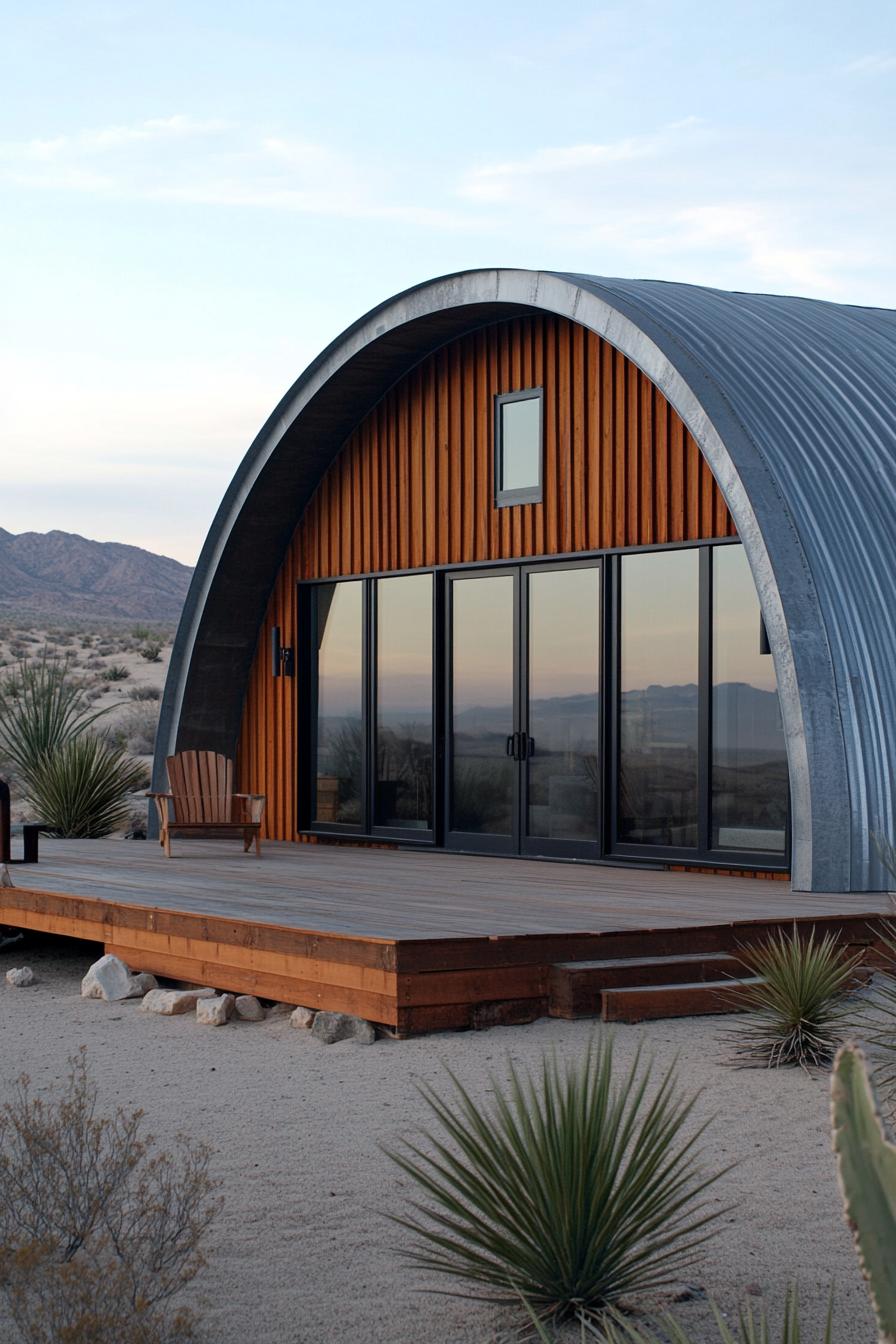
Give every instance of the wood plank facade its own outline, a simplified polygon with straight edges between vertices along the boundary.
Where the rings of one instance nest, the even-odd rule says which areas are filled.
[[[597,335],[566,319],[540,314],[494,324],[449,343],[422,361],[381,399],[345,442],[298,523],[273,589],[259,637],[245,703],[238,758],[239,788],[267,795],[266,834],[273,839],[296,840],[296,703],[303,690],[300,680],[271,676],[270,629],[279,625],[283,644],[296,647],[296,585],[298,580],[729,537],[736,531],[714,478],[679,416],[637,367]],[[498,509],[494,506],[494,395],[530,387],[544,388],[544,502]]]

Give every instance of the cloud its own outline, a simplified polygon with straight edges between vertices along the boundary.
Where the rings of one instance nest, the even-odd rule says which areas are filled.
[[[482,166],[472,170],[459,185],[460,196],[481,201],[498,201],[511,199],[518,185],[536,178],[582,173],[649,159],[667,151],[701,123],[699,118],[690,116],[661,128],[654,133],[628,137],[604,143],[583,143],[567,146],[542,148],[523,159]]]
[[[231,128],[229,123],[219,120],[201,120],[178,114],[164,118],[150,118],[134,124],[82,130],[70,135],[60,135],[52,138],[0,143],[0,160],[23,162],[44,163],[106,153],[137,144],[189,139],[218,134]]]
[[[41,139],[0,143],[0,175],[19,187],[152,202],[278,211],[353,219],[380,219],[460,232],[475,225],[455,208],[420,204],[412,174],[408,174],[408,200],[390,199],[400,193],[380,166],[364,162],[331,146],[304,139],[270,135],[223,120],[196,118],[180,114]]]
[[[847,74],[883,74],[896,72],[896,54],[886,52],[868,53],[848,63],[844,68]]]

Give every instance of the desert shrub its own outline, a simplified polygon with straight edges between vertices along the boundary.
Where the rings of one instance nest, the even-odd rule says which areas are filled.
[[[516,1302],[522,1294],[543,1320],[586,1319],[628,1293],[671,1281],[713,1231],[709,1225],[717,1215],[702,1197],[721,1173],[705,1174],[696,1147],[705,1126],[684,1134],[696,1098],[681,1097],[673,1065],[652,1088],[651,1068],[639,1052],[622,1078],[615,1076],[612,1036],[598,1036],[583,1056],[562,1068],[554,1055],[546,1055],[537,1078],[511,1067],[507,1089],[493,1079],[494,1101],[485,1108],[450,1074],[454,1092],[447,1101],[428,1086],[420,1090],[438,1126],[424,1146],[408,1142],[390,1156],[419,1187],[425,1200],[412,1202],[412,1215],[396,1219],[414,1234],[416,1245],[406,1253],[416,1266],[480,1286],[492,1300]]]
[[[147,686],[135,686],[129,689],[128,693],[128,699],[139,702],[159,701],[161,694],[159,687],[146,685]]]
[[[109,664],[102,673],[102,679],[107,682],[118,682],[129,678],[130,672],[128,668],[122,664]]]
[[[33,1095],[28,1077],[21,1077],[0,1112],[0,1288],[20,1337],[29,1344],[173,1344],[195,1339],[195,1316],[173,1302],[205,1264],[200,1244],[218,1209],[207,1148],[179,1139],[175,1152],[155,1152],[152,1137],[143,1137],[141,1111],[101,1114],[83,1049],[70,1063],[68,1083],[60,1097],[46,1101]]]
[[[134,755],[152,755],[154,748],[156,731],[158,722],[158,708],[156,704],[139,702],[128,707],[127,712],[123,714],[110,735],[113,742],[127,750]]]
[[[161,661],[161,653],[164,646],[162,641],[156,639],[148,641],[140,647],[140,653],[142,658],[148,662],[153,663],[157,663]]]
[[[88,729],[106,711],[90,709],[83,687],[71,677],[71,664],[68,658],[45,653],[32,663],[22,663],[0,680],[0,754],[15,768],[27,787],[42,760]]]
[[[861,954],[847,955],[831,933],[817,941],[814,929],[807,938],[801,938],[795,926],[791,934],[780,931],[754,947],[740,949],[737,957],[756,980],[745,984],[736,1001],[746,1015],[731,1028],[736,1041],[736,1056],[743,1062],[763,1063],[770,1067],[797,1065],[808,1068],[829,1066],[843,1037],[849,1010],[848,1004]]]
[[[779,1330],[775,1329],[765,1303],[743,1305],[738,1312],[736,1329],[731,1327],[715,1305],[711,1304],[716,1323],[718,1344],[793,1344],[808,1344],[801,1321],[799,1294],[795,1283],[788,1287]],[[699,1339],[668,1314],[664,1314],[646,1327],[613,1311],[601,1321],[599,1328],[587,1322],[583,1324],[582,1338],[598,1340],[602,1344],[702,1344],[709,1339],[701,1329]],[[834,1344],[833,1327],[833,1295],[830,1296],[824,1331],[820,1338],[820,1344]],[[535,1314],[530,1311],[536,1333],[542,1344],[556,1344]]]
[[[143,765],[129,756],[123,747],[112,745],[92,733],[85,733],[66,742],[57,750],[42,758],[27,782],[26,795],[29,803],[39,817],[56,835],[68,838],[99,838],[111,834],[126,823],[130,812],[129,795],[148,786],[148,775]]]

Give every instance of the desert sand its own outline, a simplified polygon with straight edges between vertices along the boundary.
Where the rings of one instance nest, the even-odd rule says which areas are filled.
[[[439,1285],[403,1263],[397,1252],[409,1239],[387,1216],[401,1212],[411,1189],[381,1150],[425,1125],[428,1113],[415,1088],[423,1081],[443,1087],[446,1063],[487,1104],[492,1070],[501,1079],[508,1058],[533,1065],[547,1046],[566,1059],[584,1050],[595,1026],[546,1019],[530,1026],[441,1034],[411,1041],[323,1046],[284,1019],[202,1028],[193,1017],[161,1018],[140,1012],[137,1001],[113,1004],[79,998],[79,982],[92,957],[83,945],[32,938],[26,946],[0,952],[0,1085],[27,1070],[41,1091],[65,1080],[67,1057],[85,1044],[104,1106],[143,1107],[149,1131],[165,1144],[180,1131],[210,1141],[226,1206],[207,1243],[210,1265],[197,1284],[208,1338],[236,1344],[479,1344],[502,1339],[516,1318],[487,1304],[419,1292]],[[875,1332],[841,1208],[828,1132],[828,1079],[793,1071],[736,1070],[723,1037],[731,1019],[703,1018],[616,1029],[619,1062],[627,1061],[642,1037],[660,1065],[679,1055],[681,1080],[688,1090],[703,1089],[696,1116],[714,1116],[704,1144],[708,1167],[739,1164],[717,1184],[712,1198],[725,1212],[719,1233],[683,1282],[649,1300],[649,1306],[670,1305],[678,1294],[692,1295],[673,1308],[701,1344],[718,1339],[704,1292],[728,1311],[763,1288],[778,1311],[789,1278],[797,1277],[807,1309],[807,1344],[818,1338],[829,1284],[836,1285],[838,1344],[871,1344]],[[40,981],[29,989],[12,989],[2,978],[8,968],[30,964]]]

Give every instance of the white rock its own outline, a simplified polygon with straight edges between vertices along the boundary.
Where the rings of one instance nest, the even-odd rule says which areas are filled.
[[[249,995],[240,995],[235,998],[234,1009],[236,1017],[245,1021],[259,1021],[264,1020],[265,1013],[261,1004],[255,996]]]
[[[112,954],[106,954],[89,968],[81,983],[81,997],[102,999],[106,1001],[119,1001],[135,996],[134,978],[125,963]]]
[[[198,1000],[215,997],[215,991],[210,988],[191,990],[165,990],[156,988],[149,991],[142,1000],[141,1010],[164,1015],[179,1015],[193,1011]]]
[[[267,1011],[266,1016],[269,1018],[278,1018],[291,1015],[294,1010],[294,1005],[279,1002],[272,1005]]]
[[[26,987],[34,984],[36,979],[35,975],[30,967],[23,967],[21,968],[12,968],[6,972],[6,981],[10,986],[17,987]]]
[[[368,1021],[350,1015],[331,1012],[317,1012],[311,1029],[313,1037],[324,1044],[329,1044],[349,1039],[355,1040],[358,1044],[372,1044],[376,1038],[375,1028]]]
[[[290,1024],[294,1027],[307,1029],[312,1027],[316,1015],[315,1011],[303,1006],[299,1006],[290,1015]]]
[[[158,982],[156,978],[153,974],[146,972],[142,972],[133,974],[132,979],[133,986],[132,992],[128,997],[142,997],[147,993],[158,988]]]
[[[233,995],[227,993],[198,999],[196,1003],[196,1011],[197,1021],[202,1025],[218,1026],[226,1024],[233,1010],[235,1001]]]

